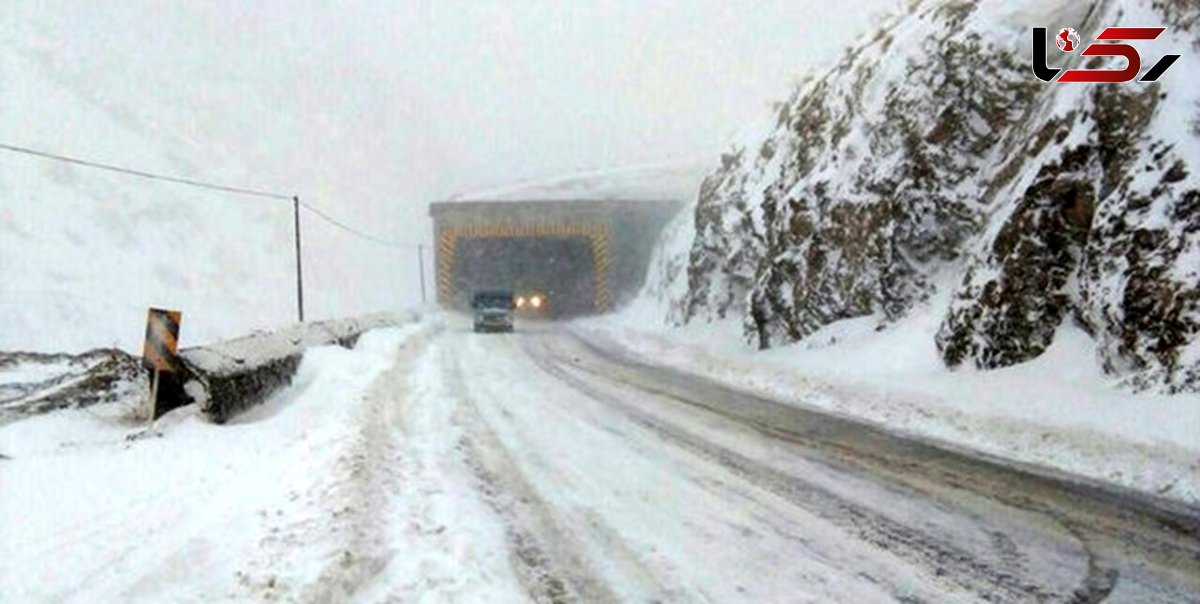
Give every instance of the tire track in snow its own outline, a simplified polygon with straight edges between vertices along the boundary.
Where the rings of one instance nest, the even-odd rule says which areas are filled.
[[[550,355],[529,350],[530,357],[543,370],[595,400],[617,409],[637,424],[659,435],[663,440],[674,444],[790,501],[806,510],[849,530],[861,539],[902,558],[919,560],[931,573],[970,591],[987,601],[1063,601],[1068,595],[1053,588],[1025,581],[1013,571],[1019,570],[1020,560],[1012,558],[1010,548],[1006,546],[1000,551],[1001,567],[985,561],[953,544],[931,539],[923,533],[840,497],[822,488],[701,438],[678,426],[667,423],[601,390],[570,372]],[[607,376],[592,373],[603,380]],[[588,369],[572,365],[573,369]]]
[[[334,513],[335,525],[332,530],[339,533],[344,543],[342,552],[327,564],[316,583],[303,589],[298,601],[320,603],[346,601],[386,568],[395,551],[386,540],[388,518],[385,514],[389,498],[399,490],[396,437],[396,407],[405,388],[414,362],[427,348],[437,331],[425,326],[401,344],[390,367],[379,376],[359,404],[356,415],[357,432],[352,447],[339,461],[339,471],[345,478],[344,486],[345,504],[340,508],[341,514]]]
[[[957,491],[999,506],[1021,510],[1051,522],[1083,549],[1082,579],[1066,596],[1085,602],[1111,597],[1146,602],[1200,602],[1200,518],[1194,509],[1149,500],[1144,496],[1081,479],[918,438],[899,436],[860,421],[767,400],[685,372],[629,357],[576,334],[568,334],[569,343],[607,369],[588,369],[606,382],[616,383],[718,415],[763,433],[827,455],[856,472],[923,493],[932,499]],[[713,391],[713,401],[694,399],[695,390]],[[773,426],[772,417],[781,416],[785,430]]]
[[[674,369],[657,367],[610,350],[575,334],[567,335],[573,345],[608,369],[577,367],[602,379],[720,416],[776,438],[827,454],[861,473],[906,486],[935,500],[940,492],[956,491],[1039,516],[1057,525],[1084,549],[1083,577],[1063,601],[1099,601],[1107,597],[1166,602],[1200,602],[1200,518],[1195,510],[1146,500],[1143,496],[1053,473],[1047,474],[990,456],[890,434],[857,421],[768,401]],[[730,408],[690,397],[696,387],[718,390],[718,401],[739,397],[754,404],[733,401]],[[769,422],[774,413],[786,415],[784,425],[798,425],[797,431],[776,428]],[[1013,560],[1012,569],[1026,571],[1020,560]],[[997,551],[1008,549],[997,542]]]
[[[565,604],[577,602],[616,603],[622,601],[594,572],[571,532],[565,528],[551,507],[539,496],[497,436],[488,426],[464,381],[460,358],[454,358],[447,352],[444,363],[451,388],[461,403],[462,420],[467,432],[460,444],[469,466],[480,481],[482,490],[496,511],[505,519],[512,564],[527,594],[535,601],[546,604]]]
[[[915,586],[908,579],[912,572],[889,557],[850,543],[842,533],[810,513],[794,514],[787,502],[722,470],[701,462],[651,434],[648,438],[635,424],[536,366],[512,344],[523,336],[490,339],[501,346],[467,354],[462,367],[475,373],[468,382],[485,419],[537,487],[545,490],[559,526],[569,529],[625,601],[691,602],[776,601],[785,592],[803,600],[803,594],[821,594],[824,599],[843,597],[847,591],[870,597],[856,601],[876,601],[888,592],[883,583],[905,586],[893,590],[914,601],[964,601],[961,589],[948,590],[961,599],[944,599],[945,591]],[[863,574],[848,569],[861,568],[889,580],[867,579],[849,590],[833,588],[830,572],[845,579]],[[817,522],[816,534],[804,535],[805,523]],[[789,565],[777,573],[772,561]],[[729,506],[734,519],[719,512]]]
[[[387,543],[389,499],[398,491],[397,452],[393,415],[414,361],[428,346],[434,332],[427,326],[404,339],[392,356],[391,364],[379,374],[363,395],[345,403],[353,406],[350,432],[338,445],[342,448],[331,468],[311,468],[310,471],[329,471],[329,478],[312,484],[301,496],[323,512],[320,516],[290,521],[281,527],[274,527],[262,544],[264,558],[255,562],[262,572],[239,574],[240,584],[263,600],[312,603],[344,602],[353,598],[361,589],[384,571],[395,554],[394,544]],[[274,571],[299,549],[313,546],[314,542],[323,544],[324,551],[315,580],[307,584],[295,585],[278,579]]]

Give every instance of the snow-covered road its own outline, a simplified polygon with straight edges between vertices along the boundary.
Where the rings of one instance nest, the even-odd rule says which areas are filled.
[[[0,427],[0,488],[0,601],[192,600],[468,602],[1003,602],[1200,602],[1200,512],[1165,509],[1132,495],[1042,475],[888,434],[862,424],[740,393],[696,376],[639,362],[570,331],[534,325],[512,335],[476,335],[454,318],[370,335],[353,351],[325,347],[308,352],[295,385],[235,425],[218,427],[188,417],[162,428],[163,437],[124,441],[125,427],[63,412]]]
[[[471,426],[489,446],[477,447],[477,458],[496,460],[488,475],[508,476],[499,491],[523,493],[512,517],[537,518],[528,531],[559,551],[547,559],[561,561],[562,582],[580,587],[582,600],[737,601],[1100,601],[1191,601],[1200,598],[1200,529],[1196,517],[1146,509],[1136,500],[1087,486],[1060,482],[889,435],[869,427],[734,392],[697,377],[636,363],[558,331],[546,331],[493,339],[464,336],[455,356]]]

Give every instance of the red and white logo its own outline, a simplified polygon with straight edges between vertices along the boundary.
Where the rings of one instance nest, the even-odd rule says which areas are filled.
[[[1074,51],[1080,40],[1079,36],[1075,29],[1071,28],[1062,28],[1059,32],[1056,38],[1056,42],[1058,47],[1061,51],[1069,53]]]
[[[1043,27],[1034,27],[1032,32],[1033,68],[1036,77],[1046,82],[1109,83],[1129,82],[1137,78],[1141,82],[1154,82],[1166,72],[1181,56],[1176,54],[1164,55],[1140,79],[1142,57],[1132,45],[1123,42],[1149,41],[1156,40],[1166,29],[1162,27],[1108,27],[1102,30],[1093,43],[1086,45],[1079,57],[1112,57],[1124,60],[1124,68],[1080,68],[1064,70],[1050,67],[1047,56],[1048,40],[1048,29]],[[1072,28],[1061,28],[1054,40],[1057,46],[1063,53],[1073,53],[1082,45],[1079,34]],[[1113,62],[1119,66],[1121,62]]]

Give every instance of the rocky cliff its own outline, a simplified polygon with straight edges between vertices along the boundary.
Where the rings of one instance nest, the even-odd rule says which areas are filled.
[[[735,147],[705,181],[688,222],[678,225],[656,262],[657,282],[651,291],[663,298],[674,323],[740,317],[748,340],[764,348],[799,341],[832,321],[876,315],[882,330],[940,289],[953,290],[935,341],[946,364],[994,368],[1030,360],[1046,350],[1063,321],[1075,321],[1096,339],[1097,363],[1135,387],[1171,391],[1200,389],[1200,132],[1200,89],[1195,3],[1118,1],[1085,3],[952,0],[916,3],[908,13],[892,18],[821,77],[804,82],[780,107],[767,132]],[[1164,54],[1184,55],[1157,83],[1045,84],[1032,73],[1031,27],[1075,27],[1086,45],[1107,26],[1142,26],[1161,23],[1169,28],[1157,41],[1136,43],[1146,71]],[[1060,52],[1052,41],[1047,52],[1056,66],[1121,69],[1124,59],[1091,58]]]

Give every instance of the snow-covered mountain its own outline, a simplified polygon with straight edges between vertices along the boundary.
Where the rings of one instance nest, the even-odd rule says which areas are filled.
[[[766,348],[797,341],[838,320],[875,315],[881,330],[920,307],[941,299],[936,344],[944,363],[992,368],[1023,362],[1044,353],[1065,321],[1075,322],[1094,338],[1098,364],[1134,386],[1172,391],[1200,388],[1200,157],[1199,29],[1200,10],[1193,4],[1143,1],[1059,2],[952,0],[920,3],[884,24],[826,73],[802,84],[780,107],[774,120],[722,158],[721,165],[705,180],[691,214],[678,222],[663,244],[648,291],[673,323],[741,318],[747,340]],[[1031,73],[1031,27],[1075,27],[1086,44],[1107,26],[1142,26],[1162,23],[1168,30],[1154,43],[1138,43],[1145,70],[1166,53],[1184,55],[1157,84],[1044,84]],[[1050,43],[1051,58],[1061,66],[1081,66],[1078,54],[1062,54]]]
[[[10,2],[0,13],[0,141],[154,172],[301,195],[305,201],[375,236],[413,241],[426,232],[424,201],[396,195],[409,171],[428,170],[428,166],[397,162],[397,123],[405,114],[394,109],[396,83],[367,66],[355,66],[356,54],[326,47],[290,48],[302,36],[264,35],[292,24],[288,12],[270,20],[255,19],[251,8],[237,20],[217,7],[168,12],[151,2],[54,8],[35,2]],[[285,201],[223,194],[123,176],[6,152],[0,156],[0,350],[76,351],[105,345],[139,351],[147,306],[159,305],[183,310],[182,344],[193,345],[292,322],[296,315],[291,203]],[[308,319],[340,317],[419,303],[416,250],[395,250],[353,237],[305,212],[304,223]]]

